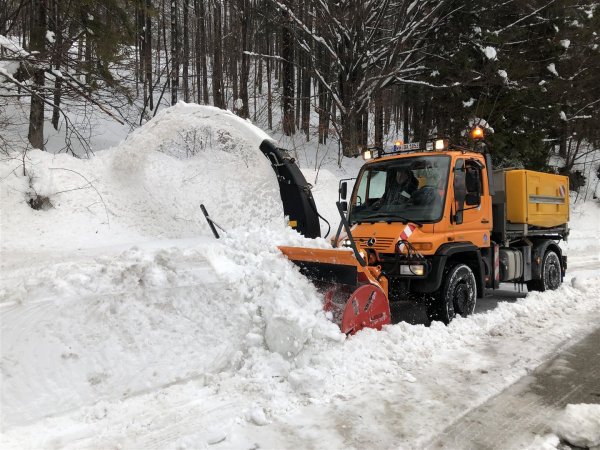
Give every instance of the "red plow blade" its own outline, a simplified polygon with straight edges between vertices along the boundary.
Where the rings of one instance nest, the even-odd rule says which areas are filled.
[[[326,291],[325,296],[324,311],[332,313],[334,322],[338,324],[343,333],[352,335],[365,328],[374,328],[379,330],[385,325],[391,323],[389,305],[386,297],[383,291],[377,286],[370,284],[363,284],[353,291],[345,287],[333,287]]]

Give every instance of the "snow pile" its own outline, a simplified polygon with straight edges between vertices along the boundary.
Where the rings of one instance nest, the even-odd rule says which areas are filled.
[[[1,168],[2,228],[6,238],[1,241],[3,250],[16,250],[38,230],[43,237],[38,244],[46,248],[71,248],[100,246],[104,242],[136,242],[148,237],[177,238],[211,234],[199,207],[202,202],[217,222],[229,230],[240,227],[244,229],[259,228],[285,233],[282,207],[276,179],[268,161],[257,147],[267,136],[264,132],[229,112],[210,107],[181,103],[162,112],[118,146],[102,152],[88,160],[79,160],[66,155],[54,155],[38,151],[28,151],[25,160],[26,177],[21,176],[23,171],[21,155],[15,154],[13,160],[3,161]],[[55,208],[44,212],[32,212],[23,200],[40,195],[48,197]]]
[[[198,448],[238,448],[250,445],[266,448],[317,447],[346,448],[362,442],[380,448],[423,447],[432,434],[448,426],[448,417],[458,417],[528,372],[573,335],[587,331],[600,320],[600,279],[597,272],[598,247],[590,243],[590,236],[600,236],[597,204],[573,210],[570,264],[578,275],[555,292],[533,294],[514,303],[504,302],[491,311],[455,321],[450,325],[416,326],[402,323],[377,331],[367,329],[347,340],[325,317],[317,291],[277,249],[276,244],[326,246],[324,240],[308,241],[284,226],[278,188],[272,168],[257,147],[265,135],[247,122],[218,109],[181,104],[163,112],[120,145],[86,160],[32,151],[26,156],[26,177],[19,158],[0,161],[2,206],[2,284],[0,288],[0,317],[2,324],[0,375],[2,447],[41,447]],[[332,170],[305,170],[310,182],[320,177],[314,193],[321,211],[335,222],[338,175]],[[202,203],[229,232],[217,241],[212,236],[197,206]],[[38,194],[48,195],[54,206],[46,211],[34,211],[24,201]],[[582,276],[577,264],[593,269],[590,277]]]
[[[2,258],[3,282],[0,291],[0,312],[3,325],[2,354],[2,427],[20,425],[101,401],[114,401],[187,380],[204,380],[222,373],[234,373],[254,358],[284,366],[313,339],[344,339],[337,328],[325,318],[317,291],[277,249],[275,244],[302,245],[308,241],[284,225],[279,190],[273,170],[257,146],[268,136],[245,121],[223,110],[181,104],[164,111],[120,145],[87,160],[35,151],[26,154],[25,175],[18,155],[2,162]],[[212,236],[198,206],[204,202],[212,216],[229,231],[218,241]],[[42,195],[51,198],[52,208],[35,211],[25,201]],[[325,245],[324,241],[307,242],[312,245]]]
[[[189,247],[154,250],[135,247],[111,257],[103,256],[84,262],[68,262],[33,268],[20,285],[3,293],[2,386],[3,426],[20,424],[104,400],[116,400],[184,380],[201,379],[223,372],[237,371],[253,353],[269,354],[274,351],[284,361],[300,352],[313,335],[341,339],[338,329],[324,318],[319,297],[313,288],[273,246],[265,248],[258,237],[249,233],[237,240],[225,239],[222,244],[209,240],[188,241]]]
[[[600,404],[568,404],[565,409],[555,428],[557,434],[571,445],[584,448],[591,448],[600,446]]]

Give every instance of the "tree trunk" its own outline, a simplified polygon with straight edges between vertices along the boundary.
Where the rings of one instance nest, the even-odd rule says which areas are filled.
[[[362,133],[362,113],[356,109],[356,104],[354,100],[354,78],[352,74],[347,76],[340,72],[338,79],[341,96],[341,101],[344,109],[340,111],[340,126],[342,131],[341,140],[343,155],[347,157],[352,157],[357,155]]]
[[[224,109],[225,105],[223,89],[223,74],[222,53],[221,6],[221,0],[215,0],[214,4],[213,23],[213,48],[214,52],[213,65],[213,100],[215,106]]]
[[[60,69],[60,63],[62,56],[62,51],[63,39],[58,4],[59,4],[58,0],[54,0],[52,3],[52,19],[50,28],[55,34],[55,41],[52,54],[53,66],[57,71]],[[60,107],[62,91],[62,77],[56,77],[55,81],[54,92],[52,122],[53,127],[58,130],[60,115]]]
[[[249,118],[249,99],[248,88],[250,65],[249,57],[245,52],[249,50],[248,45],[248,31],[250,19],[249,0],[240,0],[240,9],[242,13],[241,22],[241,48],[242,52],[241,57],[240,87],[240,91],[239,93],[242,105],[238,113],[242,118]]]
[[[171,15],[170,20],[171,18],[171,105],[175,105],[178,101],[179,79],[179,53],[178,30],[177,0],[171,0],[171,6],[170,11]]]
[[[294,102],[294,67],[293,63],[294,57],[294,45],[292,33],[290,27],[290,19],[287,13],[283,13],[282,42],[281,46],[282,66],[283,102],[283,130],[285,135],[290,136],[295,133]]]
[[[152,0],[146,0],[145,25],[144,48],[144,56],[145,76],[148,87],[148,101],[150,110],[154,110],[153,87],[152,55],[152,23],[151,12],[153,7],[152,4]]]
[[[188,18],[189,6],[189,0],[184,0],[183,13],[183,57],[182,62],[183,68],[182,81],[183,85],[182,85],[184,100],[185,102],[189,102],[189,53],[190,55],[189,46],[189,22]]]
[[[402,118],[403,116],[403,139],[404,143],[408,143],[409,141],[409,89],[408,85],[404,85],[404,94],[402,99],[403,111]]]
[[[375,97],[374,128],[374,136],[375,146],[382,148],[383,146],[384,119],[383,115],[383,95],[380,91]]]
[[[268,128],[272,130],[273,128],[273,122],[272,99],[272,72],[271,67],[272,63],[270,59],[271,58],[267,58],[266,63],[267,90],[267,108],[268,124]]]
[[[33,148],[44,150],[44,100],[45,78],[45,70],[41,67],[36,67],[33,73],[33,80],[29,124],[28,139]],[[30,51],[34,51],[38,52],[38,59],[41,63],[46,55],[45,44],[47,9],[47,0],[34,0],[32,3],[31,20]]]

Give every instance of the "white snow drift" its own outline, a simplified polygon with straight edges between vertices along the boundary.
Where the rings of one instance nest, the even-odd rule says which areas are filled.
[[[392,325],[379,332],[368,329],[347,340],[324,316],[316,289],[276,249],[276,244],[326,245],[325,240],[307,241],[285,226],[275,175],[257,146],[266,136],[247,122],[218,109],[181,104],[163,112],[120,145],[87,161],[30,151],[26,163],[27,177],[18,158],[0,162],[2,213],[2,284],[0,288],[2,447],[236,448],[253,444],[262,447],[409,447],[423,445],[450,422],[534,368],[571,337],[594,328],[600,318],[599,236],[600,208],[593,202],[574,212],[571,264],[576,276],[556,292],[536,294],[446,326]],[[222,240],[214,240],[198,208],[201,201],[228,232]],[[55,207],[34,212],[25,201],[36,193],[48,196]],[[331,174],[322,174],[331,186],[329,194],[321,190],[319,201],[337,199],[336,183]]]

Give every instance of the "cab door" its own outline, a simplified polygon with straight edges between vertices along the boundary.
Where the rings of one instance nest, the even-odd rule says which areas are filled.
[[[479,248],[490,247],[490,235],[492,224],[492,215],[491,200],[485,164],[482,160],[473,158],[458,158],[455,164],[454,176],[455,196],[453,221],[453,237],[455,242],[470,242]],[[462,195],[457,192],[462,192]]]

